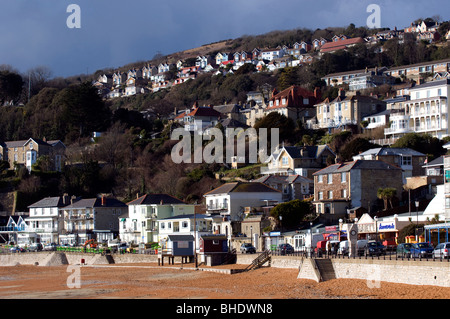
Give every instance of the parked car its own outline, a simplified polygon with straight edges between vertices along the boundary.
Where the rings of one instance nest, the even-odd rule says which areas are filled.
[[[411,257],[431,257],[433,253],[434,249],[432,245],[431,244],[427,242],[422,242],[424,243],[416,243],[412,244],[410,251],[411,253]]]
[[[256,249],[252,244],[248,243],[243,243],[240,248],[240,252],[243,253],[256,253]]]
[[[439,258],[443,259],[448,258],[450,257],[450,242],[444,242],[446,243],[441,243],[436,246],[433,252],[433,258]]]
[[[280,244],[278,248],[281,254],[281,255],[290,254],[294,252],[294,248],[289,244],[285,243],[287,244]]]
[[[14,253],[25,252],[25,249],[21,247],[15,246],[16,247],[11,247],[10,250],[11,253]]]
[[[49,244],[45,244],[43,248],[44,251],[56,251],[57,245],[55,243],[51,243]]]
[[[32,252],[36,252],[44,250],[43,249],[43,245],[40,243],[37,243],[33,244],[28,247],[28,251]]]
[[[396,251],[397,256],[404,257],[408,258],[411,257],[411,253],[410,251],[412,244],[410,243],[402,243],[398,245]]]
[[[369,242],[366,244],[364,254],[367,256],[376,256],[385,255],[386,253],[386,248],[381,242],[377,242],[373,241],[374,242]]]

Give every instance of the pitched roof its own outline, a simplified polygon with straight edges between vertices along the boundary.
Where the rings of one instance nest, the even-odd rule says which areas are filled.
[[[418,156],[426,156],[426,155],[422,153],[409,148],[396,148],[383,147],[379,148],[376,148],[370,149],[357,155],[358,156],[370,155],[381,156],[403,155]]]
[[[227,183],[218,187],[211,191],[204,194],[204,196],[207,195],[228,194],[229,193],[249,193],[272,192],[276,192],[278,193],[281,192],[268,186],[263,183],[255,182],[233,182],[231,183]]]
[[[170,195],[166,194],[146,194],[126,204],[129,205],[161,205],[182,204],[186,204],[186,203]]]
[[[359,37],[355,38],[352,38],[335,41],[325,43],[321,48],[321,52],[329,52],[342,49],[345,49],[347,46],[352,45],[359,43],[364,43],[364,42],[363,38]]]
[[[317,145],[315,146],[285,146],[279,151],[278,156],[282,153],[283,149],[287,152],[290,157],[294,159],[307,158],[317,158],[327,149],[334,154],[334,152],[326,145]]]
[[[114,198],[106,198],[105,196],[104,201],[105,199],[105,205],[102,205],[102,199],[100,198],[81,199],[72,204],[65,207],[67,209],[80,208],[84,208],[105,207],[126,207],[126,204]]]
[[[355,161],[331,165],[325,168],[314,173],[313,176],[320,175],[335,173],[347,172],[351,170],[359,169],[362,170],[366,169],[375,170],[403,170],[399,167],[379,160],[357,160]]]
[[[48,197],[40,200],[28,206],[28,208],[36,208],[55,207],[61,207],[66,206],[62,197],[58,196],[56,197]]]
[[[314,93],[310,91],[299,86],[293,85],[284,90],[280,92],[274,91],[272,96],[271,101],[282,99],[286,99],[286,104],[279,103],[279,105],[274,104],[267,107],[268,110],[289,107],[296,107],[303,106],[303,99],[306,98],[313,99],[307,105],[315,104],[317,99]]]
[[[252,182],[268,183],[272,182],[281,184],[286,183],[313,183],[313,180],[310,179],[300,175],[268,175],[257,179]]]

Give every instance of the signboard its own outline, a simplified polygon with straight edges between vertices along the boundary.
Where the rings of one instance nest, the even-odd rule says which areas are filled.
[[[375,225],[374,223],[369,223],[365,224],[357,224],[358,232],[359,233],[374,233],[376,232]]]
[[[397,229],[395,227],[395,223],[393,222],[388,222],[386,223],[380,223],[378,226],[378,230],[381,231],[386,231],[393,230]]]
[[[281,232],[280,231],[276,231],[275,232],[271,232],[270,231],[269,236],[273,237],[276,236],[281,236]]]
[[[326,232],[332,232],[337,231],[337,226],[326,226],[325,229]]]

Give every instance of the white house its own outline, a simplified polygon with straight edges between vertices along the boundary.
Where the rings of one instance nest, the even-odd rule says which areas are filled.
[[[203,235],[213,234],[214,225],[217,221],[223,219],[219,216],[210,216],[203,214],[190,214],[186,215],[179,215],[165,218],[158,220],[159,236],[159,241],[165,240],[171,235],[192,235],[196,240],[196,244],[197,250],[199,247],[199,238]]]
[[[234,182],[232,183],[227,183],[209,192],[204,194],[207,210],[207,214],[212,216],[214,215],[223,217],[223,221],[215,225],[215,232],[226,235],[229,239],[233,233],[233,223],[242,221],[245,215],[246,208],[251,207],[267,207],[283,201],[281,192],[262,183],[254,182]]]
[[[450,85],[450,79],[429,82],[410,88],[410,100],[403,103],[403,110],[390,118],[391,126],[385,130],[385,134],[386,138],[393,137],[400,137],[405,134],[413,132],[420,133],[426,133],[431,135],[440,139],[449,135],[449,123],[450,125],[448,110],[448,96]]]
[[[260,53],[259,58],[263,60],[266,60],[271,61],[275,59],[283,57],[285,55],[285,51],[281,48],[277,48],[275,49],[270,49],[262,50]]]
[[[28,232],[29,242],[52,243],[58,243],[61,232],[64,227],[64,220],[60,208],[69,205],[70,201],[69,197],[67,195],[63,196],[51,197],[44,198],[28,206],[29,210],[29,216],[25,220],[29,226],[28,225]]]
[[[195,205],[188,204],[176,198],[166,194],[146,194],[128,203],[128,214],[119,216],[120,223],[119,228],[119,235],[122,241],[138,243],[150,243],[159,241],[159,233],[158,220],[175,216],[193,214],[195,211]]]

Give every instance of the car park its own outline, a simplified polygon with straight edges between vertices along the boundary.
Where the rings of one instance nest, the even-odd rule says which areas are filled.
[[[240,248],[240,252],[243,253],[256,253],[256,249],[252,244],[248,243],[243,243]]]
[[[289,244],[285,243],[287,244],[280,244],[278,248],[282,256],[283,255],[288,254],[292,254],[294,252],[294,248]]]
[[[396,251],[397,256],[401,257],[405,257],[407,258],[411,257],[411,253],[410,251],[412,244],[410,243],[402,243],[398,245]]]
[[[386,253],[386,247],[380,242],[372,241],[374,242],[368,242],[365,247],[365,251],[364,252],[365,256],[376,256],[385,255]]]
[[[441,243],[436,246],[433,252],[433,258],[438,258],[442,259],[449,258],[450,256],[450,242],[444,242],[446,243]]]
[[[430,243],[426,242],[421,242],[423,243],[416,243],[412,244],[410,251],[411,253],[411,257],[431,257],[433,254],[434,249],[432,245]]]

